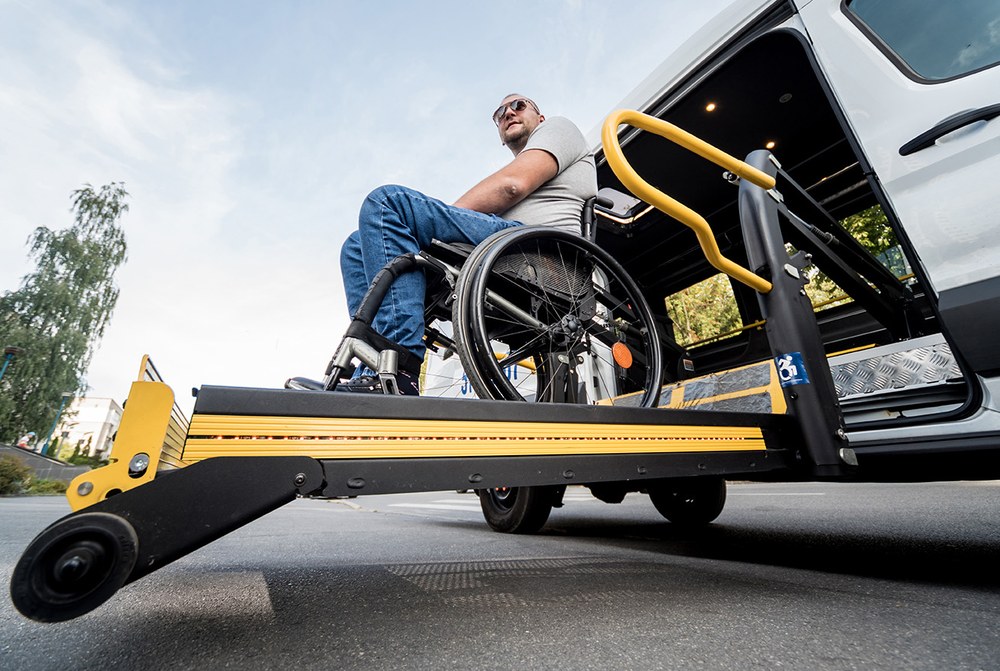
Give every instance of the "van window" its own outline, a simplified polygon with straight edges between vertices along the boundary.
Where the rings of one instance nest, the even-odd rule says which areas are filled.
[[[840,221],[840,225],[897,278],[909,284],[913,282],[912,269],[881,207],[876,205]],[[816,310],[825,310],[853,300],[828,276],[813,264],[804,270],[810,282],[805,286],[807,294]]]
[[[666,298],[665,301],[668,314],[674,325],[677,343],[684,346],[698,344],[706,340],[736,335],[743,325],[729,277],[723,274],[718,274]]]
[[[846,0],[847,15],[856,21],[875,42],[908,67],[916,75],[927,80],[941,80],[955,78],[1000,62],[1000,3],[995,0],[950,0],[946,2],[930,0]]]

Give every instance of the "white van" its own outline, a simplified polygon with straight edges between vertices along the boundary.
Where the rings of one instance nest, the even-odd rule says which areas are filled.
[[[747,0],[736,3],[683,46],[621,106],[633,110],[610,115],[598,154],[599,184],[611,204],[597,210],[599,249],[564,233],[543,248],[537,230],[515,231],[467,259],[457,283],[434,300],[476,301],[479,335],[487,334],[486,308],[533,317],[504,296],[489,279],[513,241],[534,241],[534,252],[575,249],[572,272],[588,267],[556,327],[535,319],[544,334],[594,334],[595,349],[552,350],[563,389],[610,389],[607,407],[564,403],[446,400],[325,393],[325,386],[272,389],[202,386],[190,422],[174,411],[173,394],[146,357],[131,391],[111,464],[78,477],[66,492],[75,512],[49,526],[28,547],[11,576],[11,595],[20,612],[38,621],[63,621],[91,611],[124,585],[301,495],[331,497],[475,488],[488,524],[500,532],[538,531],[570,485],[584,485],[603,502],[620,503],[628,492],[645,491],[658,511],[678,526],[710,523],[725,506],[726,479],[979,479],[1000,477],[1000,290],[999,191],[991,186],[1000,163],[1000,3],[995,0]],[[665,121],[728,153],[747,161],[721,159],[729,173],[662,138]],[[703,215],[696,228],[719,247],[706,256],[693,230],[671,218],[656,188]],[[437,333],[445,351],[464,341],[467,362],[496,364],[484,342]],[[602,345],[614,352],[610,385],[585,360]],[[626,193],[628,163],[656,189],[637,188],[656,208]],[[521,254],[537,286],[547,254]],[[659,409],[626,407],[655,403],[661,369],[657,344],[666,352]],[[527,368],[507,366],[502,397]],[[388,350],[378,353],[378,366],[395,364]],[[618,129],[620,119],[652,130]],[[625,339],[642,344],[635,362]],[[615,258],[635,281],[622,283]],[[457,365],[445,378],[462,386]],[[651,384],[630,394],[634,379]],[[330,370],[342,367],[339,349]],[[529,290],[529,306],[543,301]]]
[[[787,243],[813,256],[811,292],[850,445],[849,462],[858,461],[862,475],[919,479],[1000,476],[1000,349],[994,345],[1000,325],[1000,194],[993,185],[1000,153],[1000,3],[981,0],[936,3],[899,0],[738,0],[690,38],[618,106],[668,121],[740,159],[755,150],[769,149],[780,168],[776,193],[800,221],[782,224]],[[628,193],[604,158],[599,128],[590,134],[597,156],[601,192],[615,207],[597,208],[600,245],[615,255],[642,288],[662,321],[668,357],[661,407],[782,412],[780,394],[769,394],[764,408],[752,388],[754,364],[772,365],[762,312],[753,291],[719,273],[705,258],[692,231]],[[748,264],[734,180],[724,178],[721,169],[651,133],[625,127],[618,136],[629,163],[646,180],[705,217],[726,257]],[[447,364],[430,358],[424,387],[436,396],[475,397],[456,358]],[[530,370],[511,367],[530,390]]]
[[[670,122],[739,158],[766,147],[780,165],[776,194],[805,223],[785,222],[786,241],[810,253],[825,283],[846,295],[815,307],[853,452],[864,474],[905,478],[982,477],[1000,470],[1000,233],[1000,192],[995,185],[1000,154],[1000,3],[984,0],[958,0],[942,3],[897,0],[739,0],[674,53],[620,105]],[[677,344],[667,377],[673,376],[674,407],[754,410],[732,399],[740,383],[732,372],[769,356],[761,329],[763,318],[752,291],[719,275],[705,260],[690,230],[631,197],[598,151],[599,183],[617,206],[601,213],[599,243],[620,255],[655,307],[667,304],[666,324]],[[644,179],[706,217],[725,256],[747,264],[735,189],[717,167],[651,134],[629,128],[618,133],[626,158]],[[721,314],[716,332],[682,322],[684,302],[714,300]],[[860,233],[864,254],[843,236],[844,228]],[[724,285],[725,298],[713,298],[704,282]],[[883,268],[868,267],[875,257]]]

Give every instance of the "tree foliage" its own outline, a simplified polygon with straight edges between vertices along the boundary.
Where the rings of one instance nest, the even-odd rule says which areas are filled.
[[[729,279],[725,274],[718,274],[673,295],[666,298],[666,303],[668,314],[674,323],[675,339],[679,344],[687,345],[741,328],[742,322]]]
[[[875,205],[857,214],[848,217],[841,221],[842,226],[864,247],[875,256],[879,256],[899,243],[889,224],[886,216],[880,206]]]
[[[667,311],[674,324],[676,341],[684,346],[734,331],[743,326],[728,276],[719,274],[666,298]],[[898,242],[881,208],[877,205],[841,220],[841,225],[865,248],[880,259],[897,246]],[[810,281],[805,288],[813,304],[818,306],[837,300],[849,300],[832,279],[813,266],[806,271]]]
[[[64,392],[77,393],[87,389],[84,377],[94,351],[110,319],[118,297],[113,275],[126,259],[126,239],[119,220],[128,209],[123,183],[111,183],[96,190],[88,184],[71,194],[74,223],[67,229],[55,231],[45,227],[38,227],[28,239],[29,255],[36,263],[36,270],[22,278],[20,289],[5,292],[0,298],[0,345],[21,347],[25,352],[18,355],[0,383],[0,439],[14,439],[24,431],[33,430],[44,440],[58,410]]]
[[[897,246],[898,242],[881,207],[876,205],[857,214],[847,217],[840,222],[844,229],[875,257],[883,257],[888,250]],[[827,275],[814,266],[807,269],[806,273],[810,280],[806,287],[807,294],[813,304],[818,309],[839,304],[848,300],[841,288]]]
[[[27,487],[31,480],[32,470],[19,459],[9,455],[4,454],[0,454],[0,496],[7,496],[19,494]]]

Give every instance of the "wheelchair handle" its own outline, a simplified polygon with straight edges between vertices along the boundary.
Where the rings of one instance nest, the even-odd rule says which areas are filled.
[[[710,226],[701,215],[657,189],[642,179],[626,160],[618,136],[618,126],[629,125],[661,136],[733,173],[759,187],[769,190],[775,187],[774,178],[670,123],[634,110],[617,110],[608,116],[602,127],[602,143],[606,159],[613,172],[630,192],[693,230],[704,254],[711,265],[723,273],[761,293],[770,293],[772,286],[770,282],[722,255]]]
[[[610,199],[600,196],[595,196],[588,198],[585,202],[581,222],[581,236],[592,242],[596,241],[597,228],[595,222],[595,204],[607,209],[613,208],[614,204]]]

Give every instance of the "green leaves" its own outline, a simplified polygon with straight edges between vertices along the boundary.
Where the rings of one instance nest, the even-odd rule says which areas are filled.
[[[854,215],[847,217],[840,222],[844,229],[872,254],[891,270],[896,271],[882,257],[887,251],[897,246],[898,242],[881,207],[876,205]],[[831,278],[814,266],[810,266],[806,272],[811,281],[806,286],[807,295],[817,310],[835,306],[852,300]]]
[[[96,190],[88,183],[71,194],[74,224],[58,232],[45,227],[37,228],[28,241],[28,254],[36,263],[36,270],[24,277],[20,288],[0,295],[0,346],[19,346],[25,351],[14,360],[0,384],[0,439],[14,439],[24,431],[33,430],[40,436],[47,436],[64,392],[85,392],[84,376],[93,353],[112,315],[118,296],[113,275],[126,260],[127,244],[119,221],[128,208],[123,183],[110,183]]]
[[[664,299],[668,314],[673,323],[677,342],[685,346],[698,344],[707,340],[732,335],[743,326],[730,281],[725,275],[718,274]],[[841,225],[865,248],[895,271],[883,257],[897,246],[898,242],[882,209],[877,205],[841,220]],[[806,286],[807,293],[816,309],[822,309],[851,300],[834,281],[811,265],[806,271],[810,281]]]
[[[676,341],[682,345],[690,345],[711,338],[730,333],[743,325],[729,279],[725,274],[718,274],[673,295],[666,298],[667,311],[674,325]]]

